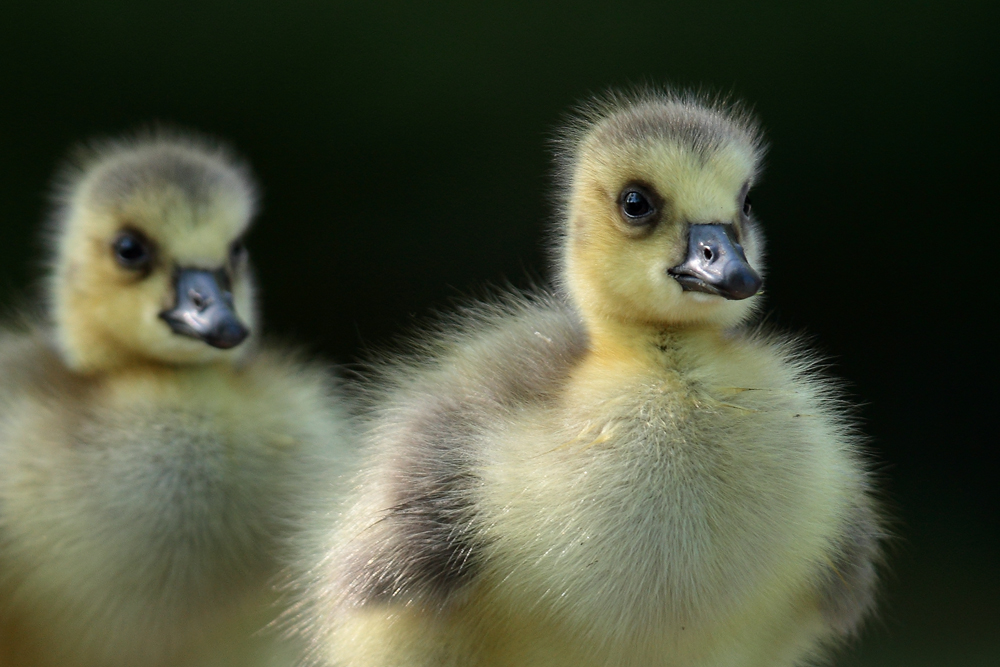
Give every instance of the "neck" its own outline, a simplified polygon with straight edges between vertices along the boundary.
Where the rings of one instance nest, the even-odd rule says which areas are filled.
[[[67,346],[63,343],[61,353],[66,365],[76,373],[87,376],[107,376],[135,370],[143,371],[161,369],[167,366],[155,360],[148,359],[123,349],[99,348],[90,348],[85,355],[77,348]]]
[[[183,356],[178,354],[175,359],[158,358],[142,354],[123,343],[108,340],[97,332],[89,330],[68,335],[65,327],[57,328],[56,339],[62,359],[68,368],[79,374],[87,376],[105,376],[119,374],[158,372],[167,370],[195,369],[201,367],[225,368],[233,366],[233,358],[198,358],[194,355]]]
[[[84,375],[102,375],[114,371],[123,366],[134,365],[143,361],[122,346],[114,347],[106,345],[100,336],[93,335],[88,331],[76,331],[70,334],[66,326],[56,327],[56,339],[64,362],[71,370]]]
[[[591,311],[584,310],[583,315],[590,341],[591,353],[598,358],[617,358],[647,359],[652,356],[659,356],[686,340],[701,340],[719,337],[720,333],[719,327],[703,324],[654,322],[638,320],[628,320]]]

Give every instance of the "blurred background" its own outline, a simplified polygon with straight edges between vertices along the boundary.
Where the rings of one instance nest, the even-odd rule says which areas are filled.
[[[1000,663],[1000,502],[991,450],[996,449],[996,328],[987,321],[996,308],[998,173],[998,4],[990,1],[918,0],[788,2],[410,2],[378,0],[352,4],[325,1],[243,2],[64,2],[6,5],[0,22],[0,306],[31,303],[43,253],[37,235],[54,169],[74,143],[161,121],[223,137],[250,160],[263,187],[263,211],[249,244],[262,283],[266,330],[338,363],[348,363],[487,283],[526,286],[549,275],[543,238],[553,210],[548,141],[573,105],[610,87],[662,82],[732,94],[750,102],[764,122],[771,145],[764,181],[752,196],[769,241],[768,319],[781,326],[810,333],[851,387],[896,520],[881,617],[835,658],[836,666],[994,666]]]

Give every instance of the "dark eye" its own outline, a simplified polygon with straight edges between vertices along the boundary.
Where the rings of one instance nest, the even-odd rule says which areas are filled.
[[[653,213],[655,209],[645,194],[637,190],[630,189],[625,191],[622,196],[621,203],[621,207],[623,212],[628,218],[637,219],[645,218]]]
[[[122,231],[113,243],[113,252],[118,263],[123,267],[134,270],[141,270],[147,268],[151,259],[151,253],[148,242],[138,233],[130,231]]]
[[[245,259],[248,253],[246,248],[242,240],[237,240],[230,245],[229,254],[229,258],[231,266],[235,267],[240,265]]]
[[[743,214],[745,217],[749,217],[752,207],[750,198],[748,193],[744,200],[743,207]]]

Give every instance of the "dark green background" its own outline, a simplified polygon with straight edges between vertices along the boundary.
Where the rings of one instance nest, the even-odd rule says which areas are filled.
[[[546,3],[368,2],[54,2],[3,8],[0,21],[0,304],[27,299],[41,253],[36,234],[53,168],[73,143],[160,119],[226,138],[251,160],[263,185],[264,210],[250,244],[263,286],[267,329],[344,363],[381,344],[454,296],[468,294],[486,282],[524,285],[547,274],[542,238],[552,210],[547,140],[572,104],[611,86],[661,81],[734,93],[756,106],[772,144],[765,181],[754,194],[754,206],[770,238],[769,308],[773,322],[810,332],[852,386],[897,518],[883,613],[858,642],[840,655],[837,665],[963,666],[1000,664],[1000,540],[996,467],[986,461],[996,447],[995,316],[997,288],[998,76],[996,3],[910,0],[758,3]]]

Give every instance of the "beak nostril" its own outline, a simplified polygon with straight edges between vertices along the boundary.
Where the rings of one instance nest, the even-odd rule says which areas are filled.
[[[713,258],[713,253],[711,249],[707,247],[703,247],[703,253],[704,257],[707,261],[711,261]]]
[[[192,304],[199,312],[204,310],[211,304],[212,300],[210,297],[206,297],[193,289],[187,292]]]

